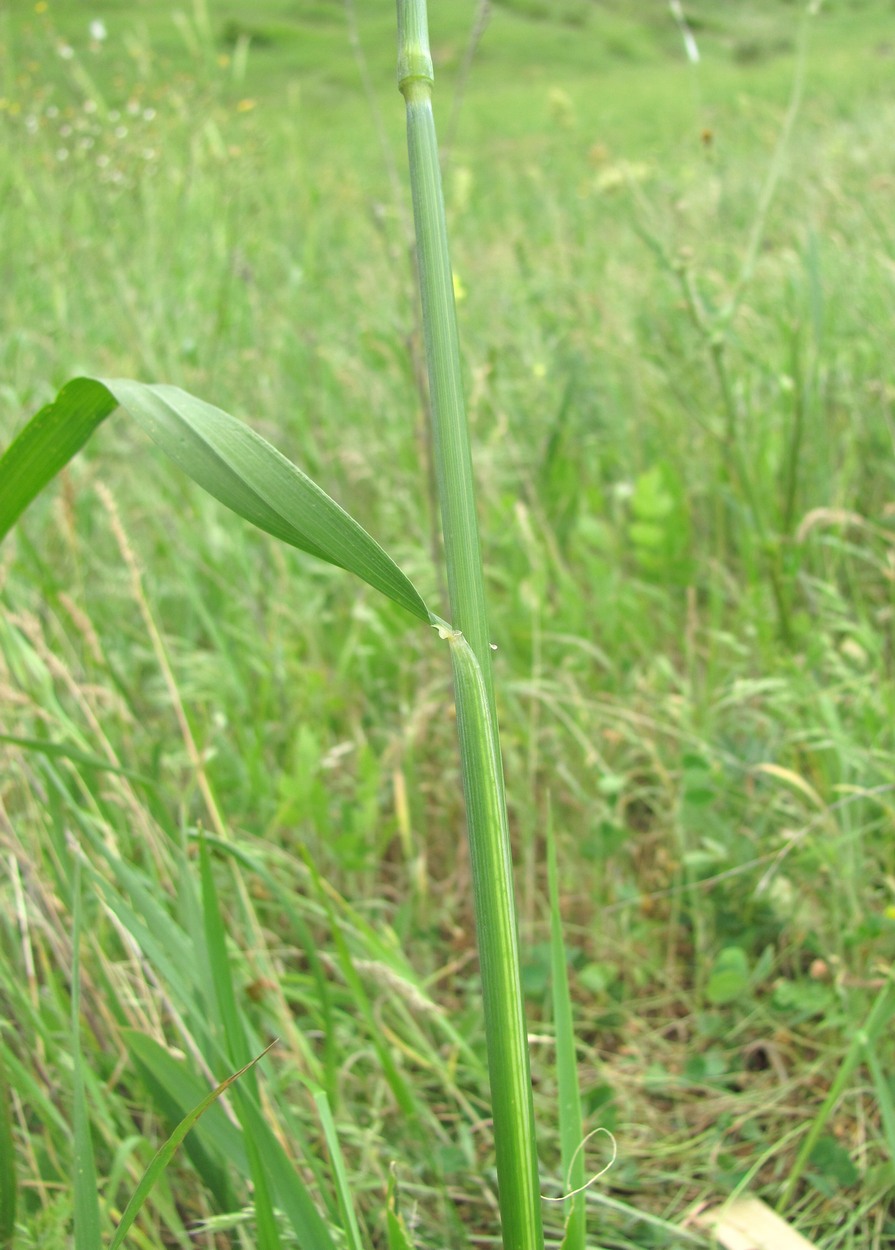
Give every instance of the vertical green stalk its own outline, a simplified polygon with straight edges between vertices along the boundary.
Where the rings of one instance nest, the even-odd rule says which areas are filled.
[[[453,631],[444,631],[451,642],[482,981],[503,1240],[506,1250],[542,1250],[543,1244],[529,1059],[519,964],[518,942],[506,806],[491,671],[491,658],[468,429],[462,390],[458,336],[436,136],[432,109],[433,69],[429,46],[425,0],[398,0],[398,83],[406,103],[408,144],[426,354],[430,385],[434,446]]]

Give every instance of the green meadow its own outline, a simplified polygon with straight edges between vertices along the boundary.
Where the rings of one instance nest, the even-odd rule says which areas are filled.
[[[696,63],[668,6],[618,0],[431,1],[435,97],[476,479],[515,872],[542,1195],[564,1196],[547,845],[554,840],[585,1134],[589,1248],[616,1250],[713,1246],[693,1212],[746,1192],[760,1197],[823,1250],[878,1250],[895,1245],[895,219],[895,11],[890,0],[829,0],[816,11],[786,0],[694,0],[684,5]],[[269,539],[191,485],[128,420],[112,415],[0,548],[0,1250],[105,1246],[155,1154],[187,1114],[234,1071],[232,1037],[261,1060],[200,1117],[145,1201],[125,1243],[136,1248],[314,1246],[318,1220],[337,1246],[430,1250],[500,1245],[488,1075],[450,667],[436,634],[344,572]],[[84,374],[176,384],[246,420],[359,519],[435,607],[446,614],[392,0],[14,1],[0,15],[0,451],[68,379]],[[563,1240],[563,1203],[543,1202],[547,1245]]]

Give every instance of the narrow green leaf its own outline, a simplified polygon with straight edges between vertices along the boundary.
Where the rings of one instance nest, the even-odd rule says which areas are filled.
[[[419,1114],[413,1094],[393,1058],[389,1045],[383,1036],[369,997],[357,972],[344,934],[329,897],[323,886],[315,864],[305,851],[304,858],[321,901],[327,913],[332,937],[342,974],[349,989],[357,1013],[364,1021],[383,1070],[384,1075],[400,1109],[409,1124],[419,1124]]]
[[[144,785],[155,785],[153,779],[131,770],[114,765],[105,759],[70,747],[63,743],[40,739],[0,733],[0,743],[15,746],[51,757],[64,758],[75,764],[124,777]]]
[[[895,1165],[895,1114],[889,1076],[880,1060],[872,1040],[868,1040],[865,1050],[865,1059],[871,1074],[883,1128],[883,1135],[891,1161]]]
[[[40,410],[22,430],[0,459],[0,540],[4,537],[21,514],[37,495],[86,443],[96,428],[115,408],[118,402],[112,394],[98,383],[77,379],[64,386],[55,400]]]
[[[864,1025],[854,1036],[842,1060],[825,1099],[804,1139],[788,1176],[778,1208],[784,1211],[793,1197],[798,1182],[830,1116],[844,1091],[852,1071],[874,1043],[881,1030],[889,1024],[895,1012],[895,979],[890,979],[885,982],[873,1003]]]
[[[179,1059],[153,1038],[132,1029],[123,1029],[120,1033],[154,1107],[169,1125],[176,1125],[205,1095],[208,1083],[191,1072],[185,1060]],[[185,1141],[185,1148],[193,1164],[221,1210],[233,1210],[237,1202],[228,1175],[227,1162],[232,1163],[242,1175],[247,1173],[247,1163],[241,1132],[218,1103],[210,1107]]]
[[[316,1089],[313,1095],[328,1147],[347,1241],[349,1250],[364,1250],[351,1195],[351,1189],[335,1126],[326,1093],[321,1089]]]
[[[12,1244],[14,1234],[17,1204],[17,1182],[9,1084],[2,1054],[0,1052],[0,1250],[7,1250]]]
[[[80,947],[81,917],[80,860],[76,858],[74,867],[73,904],[71,1017],[71,1037],[73,1064],[74,1210],[74,1250],[95,1250],[100,1244],[100,1218],[95,1161],[86,1098],[80,1035]]]
[[[476,655],[462,633],[440,624],[438,632],[450,642],[454,676],[458,730],[465,765],[463,777],[467,814],[486,1033],[504,1244],[522,1250],[543,1250],[532,1091],[520,969],[508,823],[498,736],[485,679]]]
[[[389,1250],[415,1250],[404,1220],[399,1208],[397,1179],[395,1165],[392,1164],[388,1183],[387,1206],[387,1230]]]
[[[124,408],[171,459],[210,494],[256,526],[291,545],[355,574],[427,624],[431,615],[416,589],[374,539],[310,478],[240,420],[178,388],[130,381],[80,378],[66,384],[57,397],[28,423],[0,460],[0,540],[32,500],[85,443],[93,431],[116,406]]]
[[[236,1062],[242,1062],[247,1048],[244,1026],[237,1002],[226,944],[226,935],[211,868],[211,860],[204,838],[200,838],[200,871],[203,914],[207,947],[218,1010],[223,1026],[227,1050]],[[259,1250],[279,1250],[280,1241],[267,1174],[262,1165],[258,1145],[246,1116],[246,1107],[242,1099],[237,1097],[235,1105],[244,1129],[244,1142],[253,1184],[256,1234]],[[257,1099],[257,1084],[253,1073],[246,1082],[250,1095]]]
[[[335,1243],[311,1198],[309,1191],[277,1138],[254,1102],[247,1097],[242,1100],[240,1113],[244,1118],[246,1137],[250,1136],[255,1143],[278,1204],[291,1223],[299,1245],[305,1250],[335,1250]]]
[[[187,1114],[154,1157],[127,1205],[110,1244],[109,1250],[118,1250],[157,1181],[167,1166],[181,1142],[205,1111],[240,1077],[252,1068],[271,1048],[272,1044],[242,1068],[228,1077],[202,1099],[200,1103]],[[93,1244],[94,1248],[100,1244],[98,1239]]]
[[[573,1020],[560,908],[555,839],[551,815],[548,811],[546,840],[551,927],[552,988],[556,1042],[556,1055],[562,1168],[564,1191],[582,1190],[585,1179],[585,1161],[582,1147],[583,1129],[576,1058]],[[584,1250],[586,1237],[585,1192],[578,1192],[564,1204],[568,1220],[561,1250]]]
[[[256,1081],[251,1077],[246,1091],[237,1090],[234,1106],[243,1128],[243,1137],[255,1191],[255,1205],[259,1231],[272,1243],[278,1238],[271,1198],[271,1190],[292,1224],[301,1245],[309,1250],[333,1250],[333,1241],[304,1183],[259,1110]],[[200,837],[200,870],[204,924],[217,1006],[230,1054],[244,1053],[246,1045],[244,1028],[235,994],[226,946],[226,934],[214,884],[209,853],[204,837]]]

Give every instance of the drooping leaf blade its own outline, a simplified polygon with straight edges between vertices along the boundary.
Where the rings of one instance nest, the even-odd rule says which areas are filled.
[[[377,543],[346,511],[299,469],[247,425],[214,406],[173,386],[145,384],[133,381],[78,378],[64,386],[54,402],[44,407],[25,427],[0,459],[0,540],[34,498],[86,442],[98,425],[118,406],[124,408],[171,459],[210,494],[256,526],[287,543],[353,573],[428,624],[431,614],[414,586]]]

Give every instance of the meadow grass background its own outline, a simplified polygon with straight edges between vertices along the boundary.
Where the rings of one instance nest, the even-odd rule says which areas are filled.
[[[615,1133],[619,1160],[589,1194],[595,1246],[678,1246],[667,1223],[744,1183],[775,1204],[849,1045],[891,972],[895,935],[893,692],[895,187],[892,4],[829,2],[811,25],[803,95],[748,278],[729,323],[713,320],[737,290],[794,81],[800,8],[788,3],[692,4],[702,63],[694,70],[662,5],[497,4],[467,77],[463,63],[477,9],[459,0],[432,8],[436,95],[478,481],[518,883],[544,1193],[559,1191],[544,843],[548,818],[556,832],[587,1126]],[[490,1245],[497,1231],[484,1054],[449,677],[443,645],[357,583],[254,532],[176,475],[127,422],[111,419],[0,552],[0,730],[3,857],[0,1051],[9,1081],[20,1192],[15,1246],[68,1244],[71,1214],[73,860],[82,859],[81,1035],[103,1214],[111,1224],[172,1124],[228,1071],[209,1005],[195,847],[198,829],[210,831],[244,1021],[255,1049],[281,1038],[260,1069],[268,1122],[296,1154],[325,1214],[336,1211],[308,1080],[330,1095],[366,1239],[382,1246],[388,1165],[396,1163],[405,1216],[419,1246]],[[431,600],[439,597],[414,301],[401,101],[395,86],[393,5],[356,5],[357,56],[339,3],[10,5],[1,15],[0,426],[4,441],[77,372],[174,382],[246,418],[358,516]],[[822,1247],[890,1246],[895,1238],[891,1029],[852,1072],[790,1200],[786,1215]],[[182,1154],[143,1216],[133,1245],[254,1244],[242,1146],[219,1111]]]

